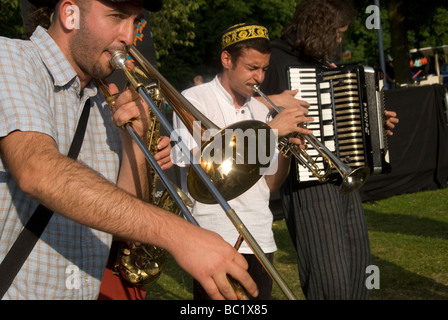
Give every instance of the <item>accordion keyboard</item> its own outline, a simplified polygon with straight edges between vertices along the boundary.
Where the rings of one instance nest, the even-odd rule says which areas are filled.
[[[303,69],[290,69],[289,76],[291,90],[299,89],[295,98],[307,101],[310,104],[308,116],[314,118],[314,121],[307,123],[307,129],[312,130],[312,134],[324,144],[330,151],[335,152],[336,148],[334,136],[334,129],[333,112],[331,96],[328,90],[331,84],[328,82],[317,83],[315,68],[305,68]],[[311,146],[307,144],[307,152],[311,157],[316,158],[316,165],[323,170],[325,165],[322,158],[318,156],[318,152]],[[308,181],[317,180],[308,170],[299,165],[299,177],[300,181]]]
[[[349,70],[345,72],[335,72],[331,70],[319,71],[312,67],[306,68],[295,68],[291,67],[288,71],[291,90],[299,89],[296,98],[307,101],[310,105],[308,116],[313,117],[315,121],[307,124],[308,129],[312,130],[314,136],[322,142],[328,149],[334,153],[346,164],[354,168],[367,165],[366,150],[363,135],[364,127],[360,93],[358,87],[358,74]],[[318,180],[305,167],[299,166],[298,175],[301,182]],[[322,157],[317,157],[316,164],[322,169],[329,164],[324,163]],[[308,145],[307,152],[313,157],[318,156],[318,152]]]

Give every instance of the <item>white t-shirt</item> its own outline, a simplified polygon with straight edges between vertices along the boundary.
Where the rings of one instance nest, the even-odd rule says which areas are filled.
[[[244,106],[239,109],[235,109],[232,97],[222,86],[216,76],[212,81],[187,89],[182,93],[197,109],[221,129],[236,122],[246,120],[257,120],[265,122],[269,110],[264,104],[253,98],[248,99]],[[247,191],[238,197],[228,201],[229,205],[237,214],[261,248],[265,254],[277,251],[272,229],[273,216],[269,206],[270,192],[264,176]],[[235,227],[219,204],[205,204],[193,200],[194,205],[192,214],[201,227],[219,233],[230,245],[235,245],[239,235]],[[197,145],[191,135],[185,136],[186,129],[180,119],[174,114],[173,125],[187,146],[191,149]],[[240,253],[254,253],[244,241],[239,250]],[[185,183],[186,166],[181,171],[182,188],[188,193]],[[270,166],[276,167],[275,159]]]

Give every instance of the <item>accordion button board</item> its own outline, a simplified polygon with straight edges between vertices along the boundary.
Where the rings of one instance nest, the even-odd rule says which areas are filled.
[[[381,74],[372,68],[358,65],[351,65],[332,69],[314,67],[292,66],[287,69],[290,90],[299,89],[296,98],[307,101],[310,105],[308,116],[313,117],[314,121],[306,124],[307,128],[312,130],[314,136],[319,140],[342,161],[352,168],[367,166],[371,170],[371,174],[380,174],[390,172],[389,154],[387,144],[387,138],[384,127],[384,103]],[[307,145],[307,153],[314,158],[318,167],[324,170],[328,165],[311,145]],[[298,178],[301,182],[318,181],[305,167],[298,165]]]

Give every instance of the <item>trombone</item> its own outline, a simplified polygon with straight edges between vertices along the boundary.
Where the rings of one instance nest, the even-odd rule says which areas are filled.
[[[294,155],[297,160],[322,182],[326,181],[332,168],[335,168],[341,176],[343,180],[339,189],[341,194],[349,194],[361,188],[366,182],[370,174],[370,169],[365,166],[355,169],[354,170],[344,163],[335,155],[320,141],[313,135],[311,134],[307,135],[303,135],[304,139],[319,153],[328,164],[327,169],[323,173],[316,163],[307,152],[301,149],[296,145],[288,142],[288,137],[283,137],[279,139],[279,149],[286,157],[290,153]],[[281,108],[277,106],[255,85],[252,89],[269,103],[275,112],[277,113],[281,112]]]
[[[193,121],[197,119],[211,128],[220,129],[205,117],[185,98],[147,61],[135,47],[131,46],[127,53],[123,51],[117,51],[110,57],[110,63],[114,68],[122,70],[130,84],[146,102],[157,117],[160,123],[171,136],[180,149],[188,159],[196,175],[201,180],[190,184],[194,187],[189,190],[193,197],[201,198],[201,192],[208,189],[208,194],[205,200],[212,204],[211,197],[220,205],[237,230],[240,236],[238,242],[244,240],[255,254],[257,258],[288,299],[295,300],[296,298],[281,276],[267,257],[234,210],[229,205],[227,201],[243,193],[260,179],[259,171],[251,167],[245,175],[246,183],[236,194],[234,184],[230,184],[231,188],[225,183],[220,183],[221,191],[226,193],[227,200],[212,181],[200,164],[194,160],[193,155],[150,96],[145,88],[125,65],[127,54],[143,69],[148,78],[157,80],[166,100],[179,116],[187,128],[193,129]],[[131,122],[123,125],[136,142],[150,164],[154,169],[188,221],[198,225],[170,182],[134,129]],[[260,121],[249,120],[243,124],[247,128],[253,128],[255,133],[259,129],[271,130],[268,125]],[[217,135],[224,135],[226,129],[222,129]],[[241,176],[242,171],[238,170],[237,175]],[[233,178],[228,174],[226,179]],[[254,164],[256,169],[260,164]],[[239,164],[240,167],[247,164]]]

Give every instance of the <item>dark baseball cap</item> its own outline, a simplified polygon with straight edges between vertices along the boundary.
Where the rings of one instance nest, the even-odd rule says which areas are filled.
[[[160,11],[163,5],[163,0],[142,0],[143,8],[144,8],[152,12],[155,12]],[[30,3],[37,7],[47,7],[52,8],[56,5],[59,0],[29,0]],[[108,0],[106,1],[115,2],[136,2],[136,0]]]

